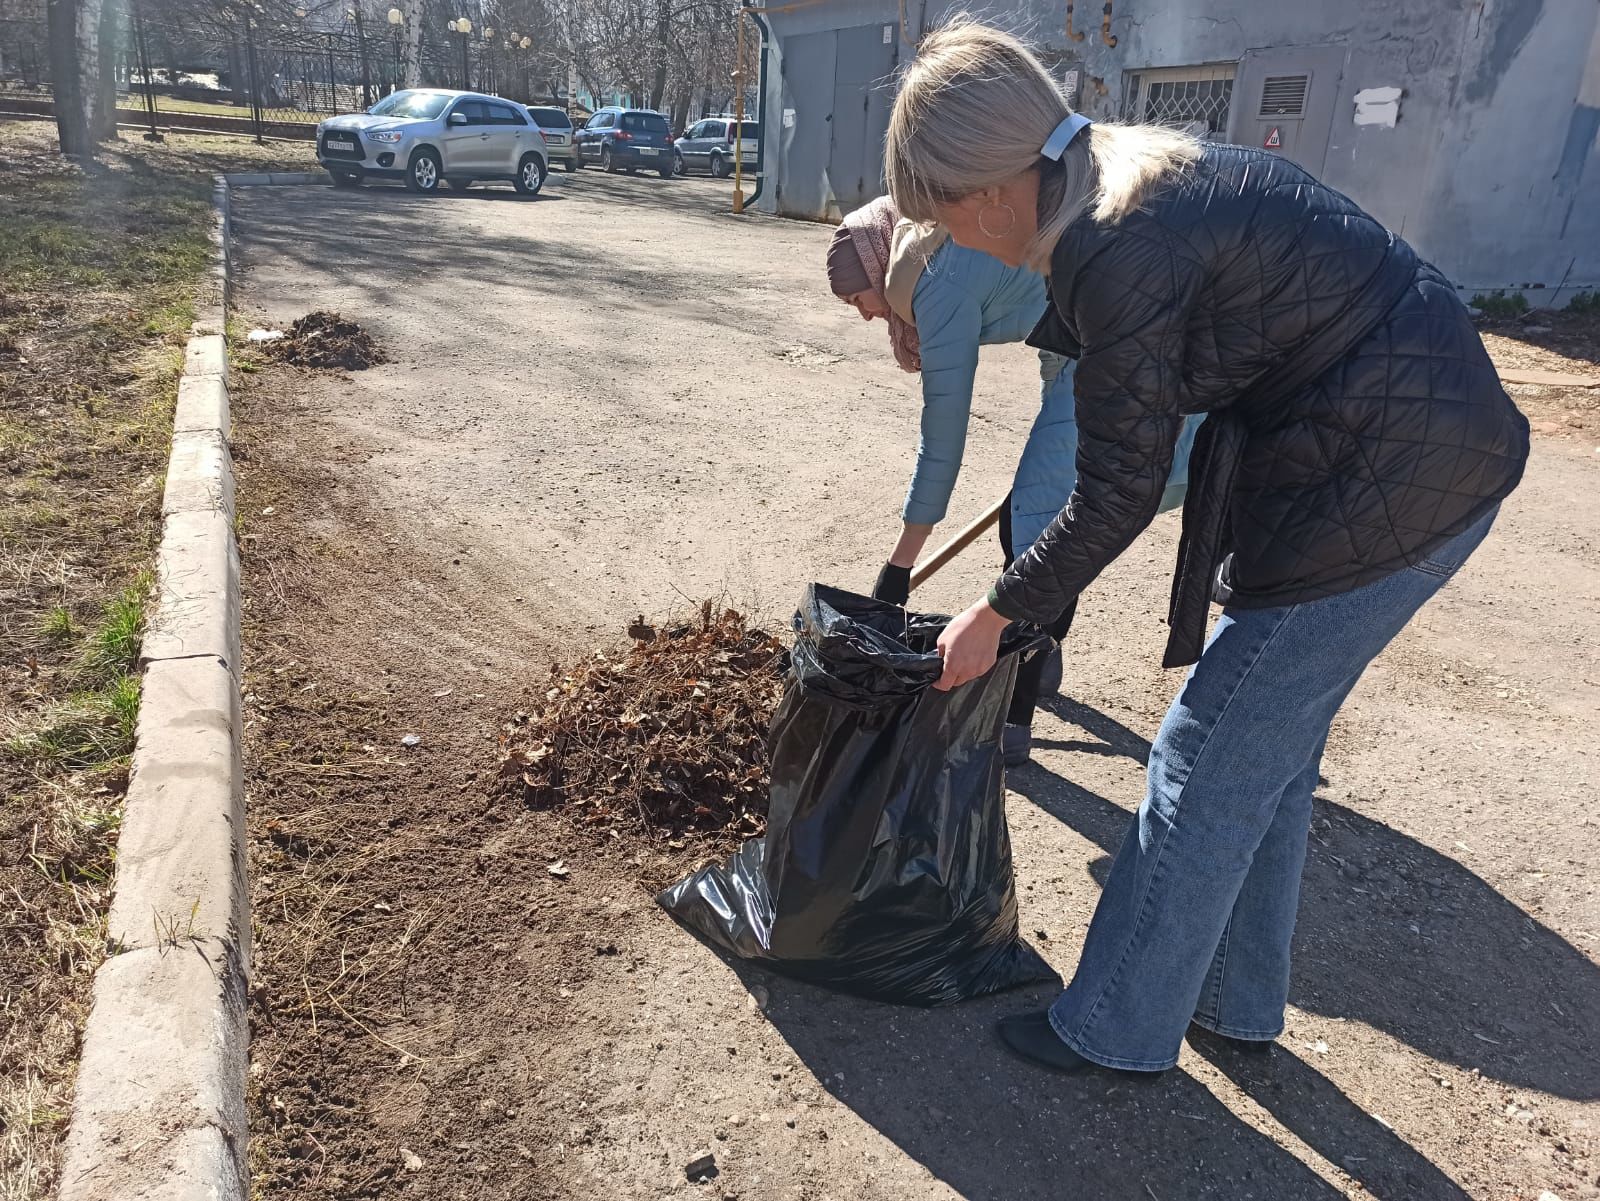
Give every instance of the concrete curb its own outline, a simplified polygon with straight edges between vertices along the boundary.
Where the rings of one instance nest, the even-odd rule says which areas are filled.
[[[97,969],[63,1162],[59,1201],[244,1201],[248,1194],[246,1089],[248,971],[251,949],[241,754],[240,567],[234,528],[234,491],[226,365],[230,231],[227,180],[219,176],[214,193],[216,262],[199,299],[178,391],[158,553],[156,603],[142,649],[143,692],[119,846],[116,884],[108,922],[108,959]]]
[[[331,182],[327,173],[321,170],[313,172],[232,173],[226,176],[226,183],[230,186],[276,186],[314,184],[321,183],[326,184]]]

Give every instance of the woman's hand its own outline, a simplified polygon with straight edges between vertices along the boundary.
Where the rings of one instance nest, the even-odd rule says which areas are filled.
[[[971,607],[952,621],[938,640],[938,650],[944,660],[943,674],[934,687],[941,691],[947,691],[982,676],[994,667],[997,660],[999,639],[1011,621],[996,612],[985,598]]]

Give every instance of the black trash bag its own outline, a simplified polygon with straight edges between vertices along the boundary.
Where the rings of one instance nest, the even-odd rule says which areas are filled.
[[[706,866],[660,894],[658,901],[675,919],[725,953],[822,986],[890,1002],[938,1006],[1058,976],[1019,936],[1010,844],[1004,809],[1001,733],[1020,656],[1049,642],[1036,628],[1012,626],[1001,642],[999,665],[986,676],[947,693],[932,688],[943,667],[935,645],[949,617],[909,614],[898,606],[812,584],[796,616],[792,676],[769,733],[771,792],[767,834],[749,841],[725,862]]]

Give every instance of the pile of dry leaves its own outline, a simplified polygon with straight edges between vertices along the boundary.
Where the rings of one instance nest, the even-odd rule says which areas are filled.
[[[368,332],[356,322],[344,319],[338,314],[325,311],[315,311],[295,321],[285,336],[265,344],[272,355],[288,363],[315,368],[357,370],[386,362],[386,356]]]
[[[762,833],[768,804],[765,734],[782,691],[788,652],[771,633],[751,627],[740,613],[705,602],[697,622],[658,631],[640,619],[629,630],[635,645],[619,658],[600,652],[574,668],[554,667],[541,704],[511,720],[502,736],[501,778],[507,790],[537,807],[564,809],[578,822],[605,830],[641,832],[670,839],[692,832],[738,839]]]

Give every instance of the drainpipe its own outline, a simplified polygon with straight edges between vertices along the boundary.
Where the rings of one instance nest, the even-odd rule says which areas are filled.
[[[754,8],[744,7],[740,10],[755,22],[760,32],[760,56],[758,74],[757,120],[762,131],[762,140],[755,188],[743,205],[744,209],[753,206],[762,194],[768,169],[768,155],[764,146],[769,140],[770,123],[768,119],[767,106],[771,31],[763,16]]]
[[[1082,42],[1085,38],[1085,33],[1073,29],[1073,18],[1075,5],[1073,0],[1067,0],[1066,9],[1066,36],[1073,42]]]
[[[1109,32],[1112,19],[1113,5],[1112,0],[1106,0],[1103,10],[1101,37],[1104,45],[1114,48],[1118,43],[1117,37]]]

